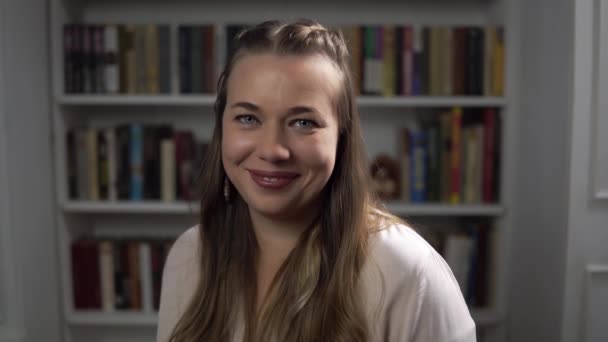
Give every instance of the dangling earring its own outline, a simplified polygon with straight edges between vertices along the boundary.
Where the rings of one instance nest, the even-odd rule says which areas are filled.
[[[227,177],[225,177],[224,184],[224,198],[226,203],[229,203],[230,201],[230,186],[229,181]]]

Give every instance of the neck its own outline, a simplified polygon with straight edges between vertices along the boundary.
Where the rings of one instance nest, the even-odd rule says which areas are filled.
[[[259,248],[259,253],[260,260],[277,259],[281,263],[293,249],[302,233],[313,220],[283,220],[270,218],[251,212],[251,216],[253,228]]]

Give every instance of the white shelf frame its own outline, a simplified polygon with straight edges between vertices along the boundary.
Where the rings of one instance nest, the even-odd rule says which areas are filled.
[[[75,312],[67,315],[67,323],[72,326],[89,326],[112,327],[156,327],[158,320],[158,313],[122,312]],[[470,313],[478,327],[486,327],[494,325],[501,321],[501,316],[495,311],[491,309],[480,309],[472,308]]]
[[[62,209],[65,213],[82,214],[190,214],[198,212],[198,204],[193,202],[184,202],[134,201],[87,201],[73,200],[64,202]],[[398,215],[419,216],[481,216],[494,217],[503,215],[505,211],[503,205],[491,204],[463,204],[457,205],[433,203],[415,204],[405,202],[393,201],[384,203],[388,210],[393,213]]]
[[[57,103],[63,106],[143,106],[147,105],[170,106],[213,106],[215,102],[215,95],[211,94],[190,95],[188,94],[146,95],[124,94],[113,95],[79,94],[63,95],[57,98]],[[359,96],[357,100],[358,105],[362,107],[448,107],[455,106],[478,107],[503,107],[507,105],[505,97],[465,96],[397,96],[393,97],[371,96]]]
[[[104,329],[115,326],[130,327],[153,327],[156,323],[156,314],[150,313],[120,312],[109,314],[73,312],[69,251],[71,214],[84,215],[85,220],[89,219],[86,215],[99,213],[185,214],[198,211],[195,205],[190,212],[188,203],[133,203],[110,205],[67,201],[64,141],[67,129],[65,113],[86,117],[88,107],[107,108],[114,106],[143,107],[147,106],[182,107],[211,107],[216,99],[211,95],[182,95],[173,93],[166,95],[107,95],[63,94],[62,24],[76,19],[86,22],[153,22],[175,24],[174,17],[181,23],[209,22],[221,25],[247,15],[227,9],[225,15],[209,14],[200,15],[200,10],[207,4],[181,1],[159,4],[162,8],[148,8],[139,1],[92,1],[83,3],[52,0],[50,4],[51,51],[52,55],[51,67],[53,94],[53,129],[57,211],[57,224],[63,295],[65,337],[68,342],[73,341],[71,327],[85,325]],[[358,99],[359,106],[391,109],[411,107],[425,108],[458,106],[475,107],[499,107],[502,120],[500,177],[501,205],[481,206],[416,205],[400,203],[387,203],[390,210],[403,211],[405,215],[436,216],[449,215],[465,216],[469,215],[490,216],[495,218],[497,232],[496,259],[492,266],[495,272],[490,290],[491,309],[473,309],[471,313],[478,325],[494,327],[483,332],[484,341],[505,341],[508,312],[508,295],[510,248],[513,218],[508,209],[514,200],[515,176],[514,152],[517,139],[518,101],[516,90],[519,81],[516,70],[520,63],[519,50],[519,3],[506,0],[496,0],[482,5],[471,1],[442,3],[439,11],[434,3],[402,2],[380,10],[380,12],[356,9],[345,24],[374,24],[381,22],[400,24],[406,23],[436,25],[481,25],[498,23],[504,25],[507,38],[505,74],[505,97],[487,97],[465,96],[441,97],[423,96],[390,98],[363,96]],[[327,4],[334,12],[318,18],[324,24],[342,16],[342,5]],[[316,6],[305,5],[293,10],[298,17],[305,16]],[[249,18],[256,23],[268,15],[252,5],[255,12]],[[271,15],[284,15],[290,9],[286,7]],[[411,11],[400,11],[411,6],[415,8]]]

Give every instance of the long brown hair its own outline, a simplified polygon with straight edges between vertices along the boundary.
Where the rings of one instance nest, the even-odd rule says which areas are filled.
[[[378,213],[383,216],[371,194],[368,183],[368,172],[359,119],[354,96],[346,46],[342,34],[309,20],[300,20],[289,24],[275,21],[266,22],[245,30],[236,36],[236,49],[219,78],[217,99],[215,105],[215,126],[201,176],[200,224],[199,228],[201,247],[200,263],[201,277],[192,300],[173,331],[170,340],[174,342],[213,341],[230,341],[239,316],[244,318],[246,341],[330,341],[359,342],[368,341],[370,333],[360,299],[358,283],[361,270],[366,258],[369,229],[378,228]],[[296,246],[284,262],[273,282],[261,316],[255,313],[257,244],[253,231],[247,205],[232,187],[230,201],[224,201],[224,183],[226,176],[221,159],[222,119],[227,97],[227,81],[236,62],[243,56],[258,53],[273,53],[278,55],[301,56],[320,54],[333,62],[342,75],[342,88],[335,102],[339,120],[339,136],[334,170],[321,195],[324,209],[317,220],[300,237]]]

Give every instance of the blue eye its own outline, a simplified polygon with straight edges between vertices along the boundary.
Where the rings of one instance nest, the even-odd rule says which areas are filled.
[[[253,125],[258,123],[259,122],[255,116],[254,115],[247,114],[243,115],[239,115],[234,119],[241,123],[245,125]]]
[[[306,129],[310,129],[314,128],[318,126],[314,121],[306,119],[296,119],[298,120],[294,120],[294,125],[299,128]]]

